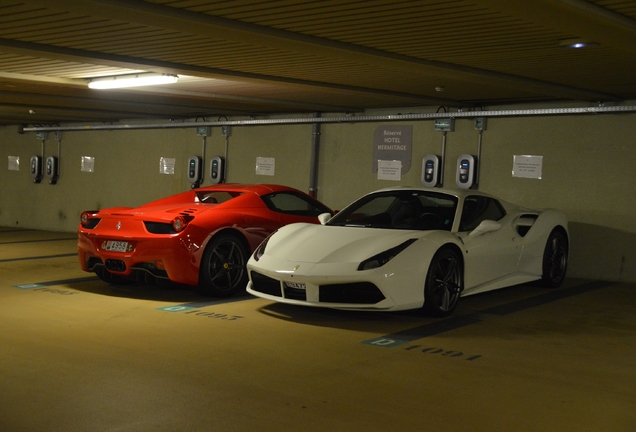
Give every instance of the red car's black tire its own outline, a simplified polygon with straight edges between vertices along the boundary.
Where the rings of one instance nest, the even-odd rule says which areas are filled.
[[[214,297],[229,297],[244,291],[248,281],[246,266],[249,256],[249,252],[243,240],[233,234],[221,234],[211,239],[205,251],[201,262],[199,282],[197,291],[204,295]]]

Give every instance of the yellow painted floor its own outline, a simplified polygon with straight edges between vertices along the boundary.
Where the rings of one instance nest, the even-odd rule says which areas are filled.
[[[0,431],[113,431],[436,431],[605,431],[609,432],[636,431],[636,286],[632,284],[570,279],[557,291],[524,285],[462,299],[454,316],[444,319],[427,318],[414,311],[403,313],[359,313],[291,307],[246,296],[223,301],[208,300],[189,291],[142,286],[114,287],[79,269],[74,234],[0,228]]]

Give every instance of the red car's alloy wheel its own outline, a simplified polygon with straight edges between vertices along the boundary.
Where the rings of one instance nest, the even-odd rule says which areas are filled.
[[[247,282],[247,272],[245,267],[248,257],[248,251],[242,240],[236,236],[227,234],[222,234],[212,239],[205,252],[201,264],[201,268],[200,279],[198,289],[203,295],[218,297],[226,297],[231,296],[245,289]]]

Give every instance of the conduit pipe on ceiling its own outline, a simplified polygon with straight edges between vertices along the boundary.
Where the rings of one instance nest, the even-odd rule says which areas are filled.
[[[562,108],[505,110],[435,113],[384,115],[367,115],[357,116],[351,115],[327,117],[308,117],[269,119],[230,120],[207,122],[178,122],[151,124],[101,125],[69,126],[50,126],[24,127],[22,132],[77,131],[120,130],[155,129],[190,128],[205,126],[215,127],[220,126],[248,126],[271,125],[303,124],[354,123],[366,122],[431,120],[439,118],[516,117],[597,114],[611,114],[636,112],[636,105],[625,106]]]

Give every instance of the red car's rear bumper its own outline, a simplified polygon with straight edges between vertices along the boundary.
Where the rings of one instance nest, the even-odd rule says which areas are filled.
[[[190,285],[197,285],[199,277],[199,266],[202,252],[201,245],[194,244],[184,232],[172,235],[159,235],[154,238],[110,238],[106,236],[80,231],[78,233],[78,250],[81,267],[85,271],[94,272],[103,267],[113,274],[127,277],[139,272],[146,272],[157,278],[169,279],[173,282]],[[131,252],[120,252],[104,250],[105,242],[110,240],[124,241],[133,247]]]

